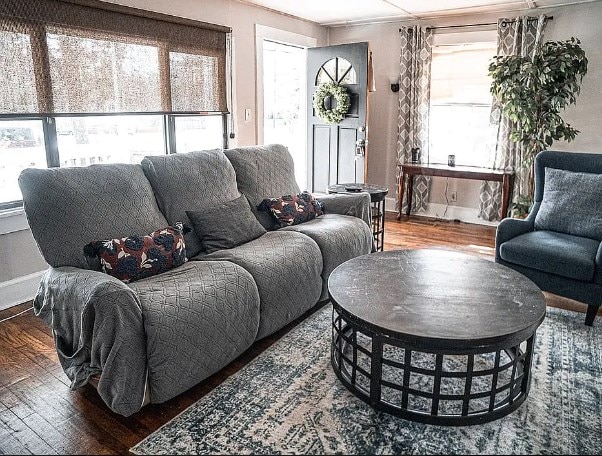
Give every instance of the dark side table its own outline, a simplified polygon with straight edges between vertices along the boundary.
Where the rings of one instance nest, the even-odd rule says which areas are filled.
[[[356,183],[342,183],[328,186],[328,193],[350,193],[367,192],[370,194],[372,206],[371,210],[372,228],[376,251],[383,251],[384,245],[385,211],[385,198],[388,193],[388,188],[386,187],[368,184]]]

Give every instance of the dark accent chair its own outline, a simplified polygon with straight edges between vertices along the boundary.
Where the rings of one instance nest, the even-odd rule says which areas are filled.
[[[529,278],[544,291],[576,300],[588,304],[585,325],[592,326],[602,300],[602,154],[595,154],[545,151],[538,154],[535,161],[535,186],[534,205],[528,217],[524,220],[508,218],[502,220],[497,229],[496,240],[495,261],[520,272]],[[558,170],[585,173],[577,175]]]

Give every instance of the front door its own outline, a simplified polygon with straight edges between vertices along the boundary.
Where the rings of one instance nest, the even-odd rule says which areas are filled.
[[[365,176],[367,133],[366,129],[368,70],[368,42],[355,43],[308,49],[307,105],[308,109],[308,166],[312,171],[311,192],[326,192],[328,185],[351,182],[363,183]],[[339,124],[328,124],[317,115],[313,106],[313,95],[320,85],[329,82],[335,82],[345,87],[350,95],[350,107],[344,119]],[[325,103],[331,107],[334,101],[326,99]]]

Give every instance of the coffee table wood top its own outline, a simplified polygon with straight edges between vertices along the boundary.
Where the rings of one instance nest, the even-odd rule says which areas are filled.
[[[418,249],[381,252],[357,257],[338,266],[330,275],[328,286],[330,297],[350,318],[359,320],[376,331],[409,341],[415,340],[422,345],[430,343],[434,348],[443,346],[462,349],[497,343],[532,334],[545,317],[545,299],[540,289],[525,276],[505,266],[473,256],[450,251],[433,249]]]

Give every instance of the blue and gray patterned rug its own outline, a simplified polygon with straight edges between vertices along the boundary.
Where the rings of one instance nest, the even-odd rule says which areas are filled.
[[[242,369],[196,403],[131,449],[134,454],[452,454],[602,454],[602,334],[599,321],[593,328],[584,326],[582,314],[551,308],[537,333],[531,392],[524,404],[508,416],[486,424],[463,427],[443,427],[416,423],[376,411],[347,391],[339,382],[330,365],[330,329],[331,307],[327,305],[312,315]]]

